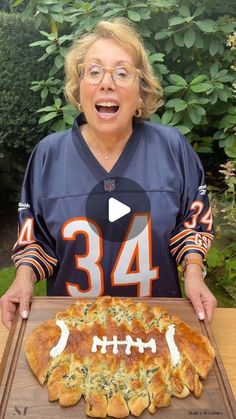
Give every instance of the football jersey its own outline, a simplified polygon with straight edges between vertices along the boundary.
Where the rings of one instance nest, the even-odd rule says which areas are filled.
[[[51,134],[39,142],[31,155],[24,179],[19,207],[19,232],[18,239],[13,249],[13,259],[16,266],[27,265],[32,267],[38,280],[47,279],[47,295],[69,295],[77,297],[96,297],[100,295],[131,296],[177,297],[181,295],[177,267],[187,253],[199,253],[204,259],[212,239],[212,217],[206,190],[203,168],[197,155],[185,138],[174,128],[145,121],[134,122],[132,134],[120,156],[110,172],[106,171],[97,160],[87,145],[80,132],[80,127],[84,122],[83,115],[76,118],[72,128],[65,131]],[[109,240],[103,234],[97,222],[88,217],[86,210],[87,199],[101,182],[108,182],[118,178],[128,179],[137,183],[147,194],[150,204],[149,213],[134,215],[122,242]],[[129,235],[134,224],[139,222],[142,216],[147,225],[137,236],[130,239]],[[109,194],[105,187],[101,194]],[[99,195],[96,202],[99,209]]]

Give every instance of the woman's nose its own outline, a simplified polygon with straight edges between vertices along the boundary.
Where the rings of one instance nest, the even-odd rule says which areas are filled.
[[[106,89],[115,89],[116,87],[116,86],[112,77],[112,74],[108,71],[106,71],[100,84],[101,88]]]

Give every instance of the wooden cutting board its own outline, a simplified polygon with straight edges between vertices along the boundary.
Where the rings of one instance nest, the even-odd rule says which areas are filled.
[[[23,349],[25,337],[38,325],[44,321],[54,317],[55,313],[64,309],[75,301],[75,299],[66,297],[37,297],[33,299],[29,320],[21,320],[17,313],[13,326],[9,335],[0,370],[0,399],[1,403],[0,414],[0,419],[15,419],[19,417],[29,419],[39,419],[64,418],[83,419],[87,418],[84,412],[85,403],[82,399],[76,406],[65,408],[60,407],[58,402],[49,402],[46,386],[41,386],[29,368]],[[153,299],[142,299],[142,301],[152,305],[158,305],[166,308],[172,313],[180,317],[191,326],[209,338],[216,352],[216,359],[213,367],[206,380],[203,381],[203,392],[199,400],[192,395],[182,400],[173,397],[171,405],[156,412],[158,419],[187,419],[204,416],[210,418],[231,419],[236,418],[236,404],[210,327],[207,321],[199,322],[189,302],[183,299],[151,298]],[[147,410],[141,414],[141,419],[149,419],[153,417]]]

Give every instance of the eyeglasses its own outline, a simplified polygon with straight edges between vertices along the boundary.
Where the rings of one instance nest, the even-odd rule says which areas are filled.
[[[123,65],[112,68],[106,68],[98,64],[94,63],[84,63],[78,65],[78,69],[79,73],[84,80],[89,83],[96,85],[101,83],[106,73],[110,73],[112,79],[115,84],[120,87],[127,87],[132,84],[137,77],[141,75],[141,72],[133,66],[127,63],[123,64]]]

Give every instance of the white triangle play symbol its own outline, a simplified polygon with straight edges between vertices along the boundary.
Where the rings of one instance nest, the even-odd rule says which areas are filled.
[[[109,222],[113,222],[117,220],[122,217],[131,212],[131,208],[114,198],[109,198],[108,211]]]

